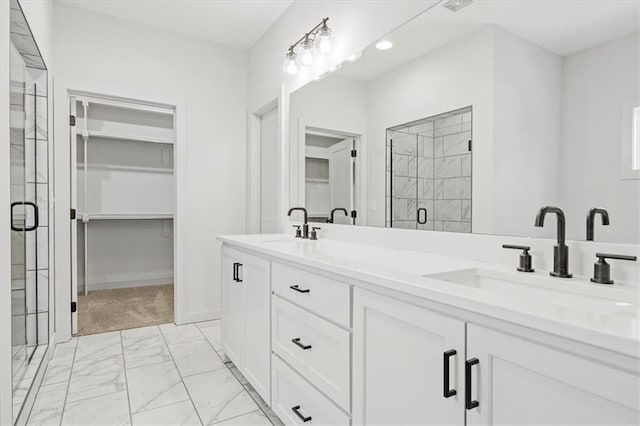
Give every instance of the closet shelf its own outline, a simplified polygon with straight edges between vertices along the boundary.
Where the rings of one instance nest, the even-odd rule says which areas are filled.
[[[329,179],[311,178],[306,178],[305,180],[306,182],[315,183],[323,183],[328,184],[330,183]]]
[[[173,140],[168,138],[154,137],[142,135],[126,134],[102,131],[92,130],[87,130],[88,137],[95,137],[107,139],[117,140],[121,140],[139,142],[157,143],[164,144],[173,144]],[[81,130],[78,134],[82,134]]]
[[[122,171],[139,172],[160,173],[173,174],[175,169],[171,168],[151,167],[141,166],[129,166],[106,164],[101,164],[89,163],[88,166],[89,169],[94,170],[98,169],[101,170]],[[77,170],[84,170],[84,163],[77,163]]]
[[[78,213],[78,218],[84,221],[87,220],[134,220],[157,219],[173,219],[174,215],[171,213],[101,213]]]

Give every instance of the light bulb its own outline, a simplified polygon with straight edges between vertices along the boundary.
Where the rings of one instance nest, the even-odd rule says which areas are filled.
[[[331,52],[333,41],[332,33],[328,26],[324,23],[322,27],[318,31],[315,37],[315,41],[314,42],[316,51],[322,54],[327,54]]]
[[[379,50],[387,50],[392,48],[393,47],[393,43],[391,41],[385,40],[381,40],[383,41],[379,41],[376,45],[376,48]]]
[[[301,45],[300,55],[300,61],[301,65],[308,66],[312,66],[314,58],[313,45],[311,41],[307,36]]]
[[[296,61],[296,53],[291,50],[287,53],[283,66],[283,71],[289,75],[293,75],[297,74],[298,70],[298,67]]]

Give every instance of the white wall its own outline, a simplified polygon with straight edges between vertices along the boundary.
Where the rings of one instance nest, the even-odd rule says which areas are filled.
[[[610,212],[611,226],[601,227],[601,220],[597,217],[595,235],[596,241],[633,243],[637,245],[640,240],[640,180],[621,180],[621,119],[623,102],[640,97],[639,78],[639,57],[640,45],[636,34],[564,58],[563,79],[563,114],[561,162],[562,203],[570,217],[567,232],[572,239],[585,239],[585,223],[588,210],[593,207],[604,207]]]
[[[492,234],[544,237],[555,236],[555,222],[548,220],[544,228],[534,228],[535,215],[543,205],[559,205],[561,185],[559,151],[562,141],[560,136],[562,81],[562,58],[541,48],[498,27],[494,27],[493,110],[494,123],[492,224],[488,229]],[[474,188],[476,184],[476,162],[474,157]],[[476,191],[474,191],[474,216],[476,212]]]
[[[186,193],[176,194],[186,202],[186,226],[178,236],[184,239],[185,264],[175,266],[186,268],[186,280],[180,284],[186,288],[186,297],[180,303],[184,309],[179,320],[186,322],[218,317],[220,308],[219,244],[215,242],[215,235],[241,233],[245,230],[245,161],[247,53],[180,36],[60,4],[55,4],[54,49],[56,60],[56,138],[57,242],[58,282],[69,283],[69,222],[68,218],[69,194],[69,129],[65,112],[68,108],[67,90],[81,90],[145,100],[182,104],[186,106],[186,121],[177,125],[186,127]],[[58,315],[59,328],[68,336],[70,323],[68,311]],[[69,306],[69,290],[62,290],[57,293],[59,306]],[[181,159],[176,158],[177,170]]]

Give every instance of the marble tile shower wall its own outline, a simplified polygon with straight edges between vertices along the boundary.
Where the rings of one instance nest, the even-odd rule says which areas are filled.
[[[387,140],[387,227],[432,230],[455,232],[471,232],[471,153],[469,149],[472,123],[471,109],[467,108],[458,112],[428,119],[422,123],[391,132]],[[427,222],[423,225],[418,223],[417,211],[422,208],[427,210]]]

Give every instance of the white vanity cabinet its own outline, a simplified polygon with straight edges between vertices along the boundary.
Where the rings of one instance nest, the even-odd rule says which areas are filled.
[[[439,314],[372,292],[356,288],[354,294],[353,423],[359,425],[401,425],[433,424],[444,425],[463,425],[465,420],[464,395],[465,321]]]
[[[477,358],[479,362],[471,368],[472,399],[478,401],[478,407],[467,411],[467,425],[516,425],[521,424],[554,425],[640,425],[640,414],[638,410],[640,381],[637,362],[635,362],[636,373],[607,364],[607,358],[595,361],[584,356],[577,355],[473,324],[467,324],[467,359]]]
[[[270,262],[260,257],[224,246],[222,254],[223,279],[222,284],[222,348],[224,352],[267,403],[271,401],[271,373],[270,308]]]

